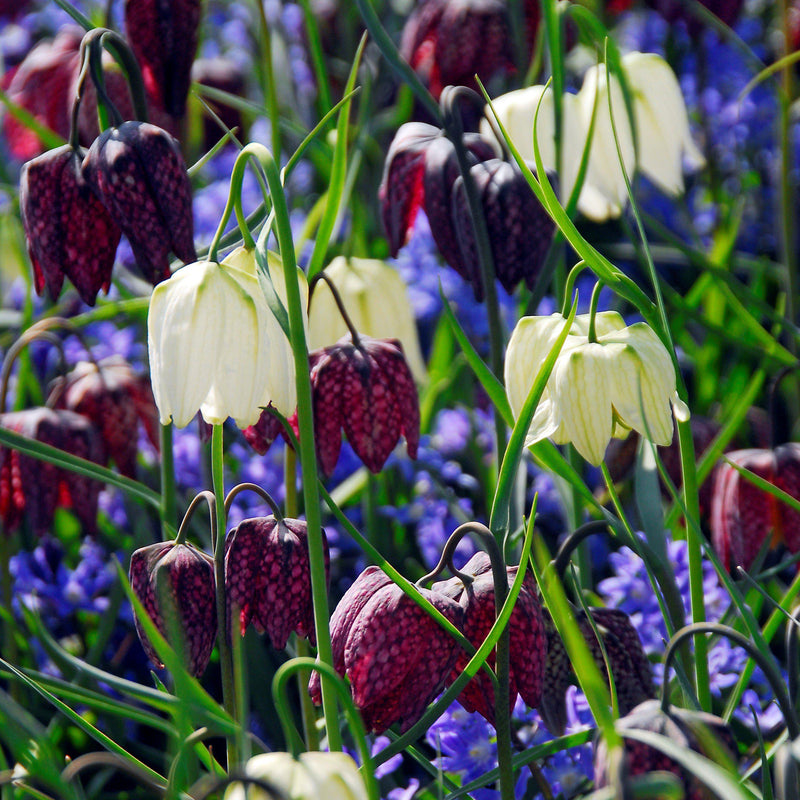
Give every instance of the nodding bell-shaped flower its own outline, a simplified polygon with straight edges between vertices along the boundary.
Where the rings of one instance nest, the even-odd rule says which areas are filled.
[[[748,478],[737,471],[736,466],[745,468],[800,501],[800,443],[787,443],[772,449],[744,449],[731,452],[718,465],[712,496],[710,525],[712,542],[723,564],[730,568],[739,565],[748,570],[766,541],[776,545],[782,542],[792,554],[800,551],[800,514],[781,500],[752,483]]]
[[[514,67],[511,57],[511,41],[506,4],[497,0],[428,0],[416,7],[409,17],[402,34],[400,52],[420,77],[436,100],[446,85],[466,85],[477,89],[475,74],[485,83],[497,73],[513,71]]]
[[[46,286],[52,299],[56,300],[61,292],[65,276],[71,280],[83,301],[89,305],[94,305],[98,291],[108,289],[121,232],[102,203],[95,196],[80,170],[81,154],[68,144],[35,157],[23,166],[20,177],[20,208],[27,246],[34,272],[34,287],[40,295]]]
[[[137,423],[141,421],[154,447],[159,448],[158,414],[149,380],[146,376],[136,375],[129,364],[119,356],[112,356],[95,363],[81,361],[63,378],[56,381],[50,391],[50,398],[54,398],[54,407],[65,408],[80,414],[93,421],[97,427],[108,452],[123,475],[135,478],[138,449],[136,433]]]
[[[213,559],[190,544],[180,544],[173,542],[162,542],[140,548],[132,554],[129,572],[131,587],[161,634],[174,647],[182,646],[187,669],[197,677],[204,672],[213,649],[217,627],[215,591],[215,577]],[[150,660],[159,668],[164,667],[137,616],[134,623],[141,643]]]
[[[615,312],[599,312],[595,318],[596,341],[589,341],[590,315],[578,315],[574,320],[537,407],[526,441],[528,446],[548,437],[558,444],[572,443],[581,455],[593,465],[600,465],[611,436],[624,437],[632,429],[659,445],[669,445],[674,434],[670,403],[681,418],[688,418],[688,409],[677,396],[675,371],[668,351],[653,330],[645,322],[626,326],[622,316]],[[556,313],[550,316],[523,317],[512,333],[506,353],[505,382],[508,399],[515,417],[519,415],[534,379],[566,323],[563,315]]]
[[[413,228],[418,210],[422,207],[429,219],[434,240],[444,260],[465,279],[470,279],[470,273],[464,264],[452,215],[452,196],[453,186],[460,173],[454,146],[441,130],[429,124],[418,122],[409,122],[400,126],[388,150],[379,191],[382,218],[387,235],[391,254],[395,257]],[[462,139],[468,156],[474,163],[498,156],[498,152],[492,140],[473,133],[466,133]]]
[[[527,574],[509,622],[510,640],[510,711],[514,704],[518,693],[529,707],[538,707],[542,693],[547,640],[535,579]],[[495,621],[495,593],[490,558],[484,551],[479,551],[459,571],[474,578],[472,583],[465,585],[459,577],[432,584],[431,590],[440,592],[456,600],[464,610],[463,633],[477,649],[482,644]],[[489,677],[480,670],[459,695],[458,702],[469,712],[477,711],[494,725],[494,695]],[[471,657],[460,648],[448,682],[452,683],[463,671]],[[509,584],[515,579],[518,567],[508,567],[506,571]],[[495,653],[493,650],[486,662],[494,669]]]
[[[79,51],[82,32],[77,26],[66,26],[51,40],[41,41],[27,54],[14,73],[5,89],[10,100],[31,114],[39,122],[65,139],[69,137],[70,121],[70,87],[80,67]],[[3,113],[2,132],[12,156],[21,160],[33,158],[46,149],[37,134],[10,113]],[[21,5],[16,0],[11,5]]]
[[[127,0],[125,7],[125,30],[132,49],[141,67],[143,80],[149,95],[156,104],[175,117],[182,117],[185,112],[186,101],[191,81],[191,71],[197,46],[201,9],[201,0]]]
[[[244,635],[247,625],[251,622],[260,633],[266,632],[274,648],[283,650],[293,630],[299,637],[307,637],[312,644],[316,644],[306,522],[294,519],[279,519],[272,516],[244,520],[227,535],[225,565],[226,596],[230,613],[237,609],[240,634]],[[325,570],[329,572],[329,553],[326,534],[322,528]],[[237,620],[229,615],[231,628],[235,629]]]
[[[523,279],[531,290],[537,279],[554,232],[555,224],[533,193],[521,171],[507,162],[495,158],[473,165],[470,172],[478,192],[485,217],[496,277],[509,295]],[[477,244],[474,233],[463,178],[459,175],[453,186],[452,212],[463,262],[469,274],[476,299],[482,300],[484,293]]]
[[[622,65],[628,85],[633,95],[634,118],[637,132],[637,163],[641,172],[667,193],[676,195],[684,192],[683,164],[691,171],[702,168],[706,161],[692,139],[688,114],[678,80],[668,63],[658,55],[650,53],[631,52],[622,57]],[[623,104],[617,113],[615,105],[615,119],[625,112]]]
[[[576,618],[579,628],[602,675],[606,675],[609,669],[613,678],[621,715],[625,714],[655,694],[650,664],[638,635],[627,614],[615,608],[590,608],[592,623],[583,611],[577,613]],[[544,674],[544,690],[538,710],[547,729],[555,736],[562,735],[567,723],[566,696],[568,686],[576,682],[575,674],[568,654],[549,613],[545,610],[543,614],[547,637],[547,653]],[[595,634],[595,626],[603,641],[601,646]]]
[[[82,169],[87,180],[111,216],[129,240],[139,269],[151,283],[156,284],[170,276],[168,255],[171,250],[184,262],[193,262],[196,257],[193,239],[192,194],[191,184],[177,141],[163,129],[149,123],[130,121],[104,131],[92,144],[84,160]]]
[[[0,517],[6,530],[14,530],[22,521],[23,517],[27,518],[34,533],[41,536],[51,530],[55,511],[58,506],[71,509],[87,533],[95,533],[99,491],[103,487],[97,481],[23,454],[0,444]],[[0,426],[72,454],[103,465],[107,458],[105,448],[97,428],[85,417],[72,411],[42,407],[0,414]]]
[[[354,451],[368,469],[375,473],[380,471],[397,444],[401,435],[405,436],[408,455],[415,459],[419,440],[420,415],[418,393],[400,343],[395,340],[373,339],[361,335],[356,342],[349,333],[334,345],[309,353],[316,451],[321,470],[328,477],[336,466],[341,446],[341,433],[343,429]]]
[[[364,781],[354,760],[347,753],[337,752],[313,751],[301,753],[297,758],[287,752],[272,752],[260,754],[249,759],[244,766],[244,773],[249,777],[263,780],[289,800],[368,800],[368,794]],[[245,789],[235,783],[225,792],[224,800],[276,800],[277,795],[269,794],[257,785],[249,785]]]
[[[333,283],[356,330],[372,338],[400,340],[411,371],[417,381],[424,381],[426,373],[413,311],[407,296],[407,288],[399,273],[385,262],[376,259],[350,258],[338,256],[325,269],[325,276]],[[332,292],[325,281],[319,281],[315,286],[311,298],[309,312],[309,350],[316,350],[335,343],[348,332],[346,324],[336,305]]]
[[[678,81],[666,61],[654,54],[630,53],[622,57],[622,68],[632,96],[632,108],[638,153],[635,149],[631,123],[618,77],[608,73],[605,65],[596,65],[587,70],[582,87],[577,95],[565,94],[561,99],[563,120],[561,145],[562,165],[556,164],[554,99],[551,90],[539,85],[511,92],[493,101],[494,109],[512,141],[527,162],[534,164],[533,126],[536,119],[536,139],[544,169],[559,173],[562,190],[562,202],[566,203],[575,185],[593,114],[595,119],[586,172],[578,199],[578,210],[592,221],[601,222],[620,216],[627,203],[627,189],[614,134],[615,127],[625,172],[631,180],[636,167],[666,193],[677,194],[683,192],[683,166],[692,171],[701,168],[706,162],[691,138],[688,115]],[[484,120],[480,129],[488,137],[491,133],[491,127]],[[613,113],[613,127],[609,106],[609,94]]]
[[[615,727],[623,738],[624,768],[626,776],[634,777],[657,771],[668,771],[677,776],[688,800],[711,800],[718,797],[718,793],[710,788],[693,773],[655,747],[625,736],[626,730],[648,731],[662,735],[681,748],[691,750],[719,763],[735,763],[735,756],[738,752],[736,741],[728,727],[722,719],[709,713],[672,707],[667,711],[663,711],[659,700],[651,699],[641,703],[615,723]],[[598,789],[610,784],[607,744],[601,736],[596,742],[594,754],[595,785]]]
[[[361,712],[368,730],[380,734],[396,722],[404,732],[415,723],[444,685],[456,658],[456,641],[377,567],[368,567],[356,580],[341,599],[331,618],[331,641],[334,669],[349,679],[354,703]],[[421,593],[454,625],[461,627],[464,611],[455,600],[437,591],[420,589]],[[315,704],[321,704],[320,674],[313,672],[309,684],[309,691]]]
[[[283,415],[292,414],[296,404],[293,363],[286,338],[266,302],[255,271],[255,260],[245,253],[238,253],[221,262],[195,262],[177,271],[166,281],[156,286],[151,297],[148,318],[148,345],[152,385],[162,424],[167,424],[172,419],[178,427],[185,427],[199,410],[207,424],[222,424],[230,415],[240,428],[254,424],[271,400]],[[279,270],[272,270],[276,282]]]

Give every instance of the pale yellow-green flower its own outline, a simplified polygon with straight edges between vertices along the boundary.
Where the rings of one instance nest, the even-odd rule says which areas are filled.
[[[240,428],[255,423],[262,407],[270,402],[284,414],[290,415],[296,406],[293,362],[288,342],[266,302],[256,275],[254,255],[236,251],[221,263],[205,261],[187,265],[156,286],[151,297],[148,316],[148,346],[152,386],[162,425],[172,420],[178,427],[186,427],[198,410],[208,424],[221,424],[231,416]],[[277,292],[281,294],[281,269],[271,269]]]
[[[367,800],[368,796],[364,782],[353,759],[346,753],[316,751],[301,753],[297,759],[287,752],[273,752],[255,756],[247,761],[244,772],[249,776],[262,779],[284,793],[289,800]],[[252,784],[246,790],[240,785],[234,785],[225,792],[225,800],[264,800],[270,796],[261,788]]]
[[[358,332],[377,339],[396,339],[401,342],[406,360],[416,381],[425,381],[426,369],[419,342],[413,311],[408,298],[406,285],[398,272],[388,264],[378,259],[348,258],[338,256],[325,269],[325,274],[333,283],[354,326]],[[333,296],[325,281],[319,281],[313,290],[309,312],[309,349],[313,350],[332,345],[349,331],[334,301]]]
[[[677,415],[688,413],[677,395],[675,371],[667,349],[648,325],[642,322],[628,326],[617,312],[601,312],[595,316],[595,341],[589,341],[589,315],[579,315],[574,320],[537,407],[526,440],[528,446],[548,437],[558,444],[572,443],[580,454],[593,465],[600,465],[611,436],[625,437],[632,428],[658,445],[669,445],[673,435],[672,403]],[[543,317],[524,317],[514,329],[506,352],[505,381],[509,402],[515,418],[519,415],[539,368],[551,350],[567,321],[560,313]]]

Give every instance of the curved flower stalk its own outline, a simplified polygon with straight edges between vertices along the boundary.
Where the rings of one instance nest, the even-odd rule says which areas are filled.
[[[535,160],[533,141],[534,117],[539,106],[536,138],[544,169],[559,172],[562,188],[562,202],[566,203],[575,186],[584,149],[591,131],[587,168],[576,207],[587,218],[599,222],[619,217],[628,202],[625,174],[630,176],[636,167],[668,194],[678,194],[684,191],[683,168],[693,171],[703,167],[705,160],[691,138],[688,115],[678,81],[667,62],[657,55],[648,53],[630,53],[621,58],[621,67],[632,100],[633,128],[619,78],[609,73],[606,65],[595,65],[585,73],[583,85],[577,95],[565,94],[561,97],[562,127],[560,168],[556,161],[554,100],[552,90],[543,86],[534,86],[505,94],[491,101],[496,113],[521,156],[532,164]],[[484,120],[481,130],[487,137],[492,129]],[[613,110],[613,126],[609,105]]]
[[[385,262],[376,259],[339,257],[333,259],[325,269],[325,275],[335,286],[355,329],[361,333],[376,339],[395,339],[401,342],[404,354],[416,381],[423,382],[426,377],[426,370],[412,309],[407,297],[407,288],[398,272]],[[326,282],[314,284],[309,307],[309,350],[315,350],[334,344],[349,331]]]
[[[526,441],[528,446],[550,436],[557,444],[572,443],[583,457],[592,464],[600,465],[611,436],[624,437],[632,429],[660,445],[669,445],[673,435],[672,406],[677,414],[688,416],[688,411],[677,395],[675,373],[670,355],[653,330],[645,322],[627,326],[618,312],[599,312],[593,319],[591,314],[576,316],[536,410]],[[523,317],[513,331],[506,353],[505,382],[510,405],[515,417],[519,415],[530,387],[531,379],[563,329],[565,319],[557,313],[546,317]]]

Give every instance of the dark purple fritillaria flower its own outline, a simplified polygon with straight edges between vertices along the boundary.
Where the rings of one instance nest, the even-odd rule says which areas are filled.
[[[252,623],[259,632],[266,632],[274,648],[284,649],[292,630],[300,637],[308,637],[312,644],[316,643],[306,522],[294,519],[278,519],[271,516],[244,520],[227,535],[225,562],[226,595],[230,612],[237,608],[239,629],[243,636],[248,623]],[[326,575],[329,575],[329,553],[326,533],[322,528]],[[230,617],[231,630],[235,629],[237,620]]]
[[[94,305],[98,291],[108,291],[117,247],[121,236],[120,230],[104,206],[93,193],[80,170],[81,153],[67,144],[34,158],[23,166],[20,178],[20,208],[28,250],[34,270],[34,287],[40,295],[46,286],[52,299],[56,300],[60,294],[65,276],[70,278],[84,302]]]
[[[92,144],[81,167],[87,181],[130,242],[138,266],[144,276],[154,285],[169,276],[168,254],[171,250],[184,262],[192,262],[197,258],[193,240],[192,189],[178,143],[171,135],[157,126],[142,122],[130,121],[104,131]]]
[[[329,476],[336,465],[341,447],[341,429],[345,432],[352,448],[367,468],[376,473],[380,471],[401,436],[405,436],[409,456],[415,459],[419,440],[420,415],[418,393],[399,341],[359,336],[356,343],[349,333],[334,345],[311,352],[309,356],[314,413],[315,443],[321,471]]]
[[[367,730],[380,734],[396,722],[404,732],[417,721],[429,703],[442,688],[456,658],[456,641],[377,567],[368,567],[356,580],[341,599],[331,618],[331,643],[335,670],[350,680],[352,694],[356,707],[362,712]],[[464,613],[457,602],[438,592],[421,589],[422,594],[452,623],[459,627]],[[318,705],[321,701],[320,678],[314,672],[308,685],[312,700]]]
[[[140,548],[132,554],[129,573],[131,587],[160,632],[173,646],[182,645],[187,669],[195,676],[201,675],[207,666],[214,644],[217,627],[215,599],[215,577],[213,559],[190,544],[178,544],[174,542],[162,542]],[[164,667],[137,617],[134,622],[143,648],[153,663],[160,668]]]

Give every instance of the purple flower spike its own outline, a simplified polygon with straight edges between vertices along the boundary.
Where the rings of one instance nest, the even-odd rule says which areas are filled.
[[[186,264],[197,260],[194,246],[191,185],[177,141],[163,129],[148,123],[130,121],[105,131],[94,141],[83,163],[83,173],[112,217],[129,239],[138,266],[144,276],[155,285],[169,276],[168,252],[173,251]]]
[[[191,81],[191,71],[197,46],[201,7],[200,0],[125,0],[125,22],[128,38],[142,70],[142,77],[149,94],[159,106],[173,116],[182,117],[185,112],[186,101]]]
[[[397,722],[402,732],[411,727],[442,688],[453,666],[457,646],[455,640],[446,632],[378,568],[372,567],[363,572],[341,600],[331,620],[331,633],[335,669],[350,680],[353,699],[363,716],[367,730],[379,734]],[[446,618],[460,628],[463,612],[457,602],[437,591],[420,590]],[[315,703],[321,702],[319,679],[313,676],[308,688]]]
[[[162,542],[137,549],[131,557],[129,576],[132,588],[162,635],[174,646],[182,642],[187,668],[195,677],[201,675],[207,666],[214,644],[217,626],[215,604],[215,582],[213,559],[191,545]],[[164,666],[147,637],[137,616],[135,623],[142,646],[153,663],[160,668]],[[179,643],[171,638],[179,633]]]
[[[417,390],[399,341],[360,336],[357,344],[349,334],[334,345],[310,353],[310,361],[317,457],[323,473],[330,476],[337,462],[341,446],[341,431],[342,427],[355,453],[372,472],[379,473],[401,436],[405,436],[409,456],[415,459],[419,440],[420,413]]]
[[[306,522],[294,519],[276,519],[271,516],[244,520],[228,534],[226,545],[225,568],[226,591],[231,629],[235,628],[237,621],[231,617],[234,608],[238,610],[239,632],[244,635],[247,625],[251,623],[261,633],[266,633],[275,649],[284,649],[292,631],[316,644]],[[329,555],[326,534],[322,529],[326,576],[329,570]]]
[[[509,295],[519,282],[524,280],[529,289],[533,288],[552,240],[555,224],[536,198],[520,170],[499,158],[475,164],[470,171],[480,196],[486,220],[496,277]],[[477,248],[463,180],[460,176],[453,185],[452,211],[465,277],[471,281],[476,299],[480,301],[484,293],[481,281]]]
[[[98,499],[101,485],[96,481],[24,455],[18,451],[0,445],[0,517],[6,530],[17,528],[25,515],[37,536],[48,533],[52,526],[55,510],[58,506],[71,508],[87,533],[95,533]],[[86,417],[67,410],[57,410],[42,407],[0,414],[0,426],[96,463],[103,464],[106,459],[105,449],[98,431]]]
[[[20,176],[20,206],[28,251],[33,265],[35,289],[40,295],[46,286],[52,299],[56,301],[61,291],[65,275],[72,281],[84,302],[93,306],[100,290],[106,291],[110,284],[112,270],[121,232],[102,204],[95,196],[80,173],[80,154],[68,144],[35,158],[24,165]]]
[[[527,574],[509,623],[510,639],[510,711],[514,705],[518,692],[529,707],[539,706],[544,678],[547,637],[534,577]],[[476,648],[480,647],[495,621],[495,601],[494,584],[489,556],[481,550],[474,555],[460,571],[474,577],[473,582],[467,586],[457,577],[433,585],[432,590],[441,592],[458,601],[464,610],[463,632]],[[468,712],[478,711],[488,722],[494,724],[494,695],[488,675],[481,671],[467,685],[457,699]],[[448,683],[452,683],[463,671],[471,657],[460,649]],[[517,567],[509,567],[506,572],[509,585],[516,577]],[[495,664],[495,651],[486,660],[492,668]]]

